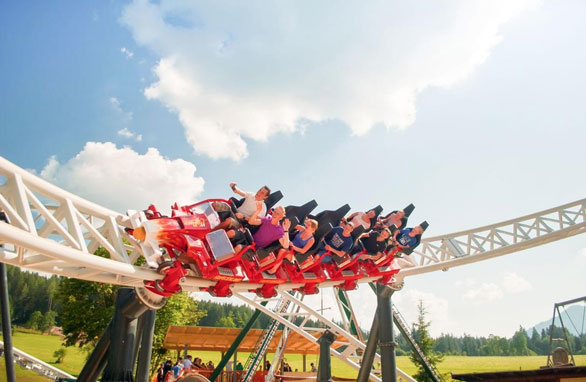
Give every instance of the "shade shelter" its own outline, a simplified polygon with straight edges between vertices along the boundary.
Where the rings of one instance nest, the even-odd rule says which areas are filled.
[[[224,353],[231,347],[241,330],[237,328],[224,328],[197,326],[169,326],[163,344],[164,348],[169,350],[186,351],[216,351]],[[319,355],[319,345],[314,341],[312,341],[295,332],[290,331],[284,354],[303,354],[303,369],[306,370],[306,355]],[[255,351],[255,346],[257,341],[264,331],[263,329],[251,329],[238,347],[238,351],[247,353]],[[283,330],[277,330],[268,347],[267,353],[273,353],[276,351],[283,334]],[[316,339],[320,337],[323,331],[321,328],[315,328],[315,332],[312,334]],[[335,342],[332,346],[333,349],[337,349],[344,345]]]

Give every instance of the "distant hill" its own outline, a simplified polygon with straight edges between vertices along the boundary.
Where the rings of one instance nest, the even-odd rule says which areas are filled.
[[[585,306],[582,304],[578,304],[567,307],[564,311],[564,308],[560,308],[561,318],[563,321],[565,328],[574,335],[586,334],[586,327]],[[546,329],[550,326],[552,317],[549,317],[548,319],[541,322],[526,330],[530,337],[534,327],[541,334],[542,329]],[[556,316],[555,325],[561,327],[559,316]]]

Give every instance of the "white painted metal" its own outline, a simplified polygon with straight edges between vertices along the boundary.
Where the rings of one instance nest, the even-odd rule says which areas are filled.
[[[142,286],[144,280],[153,280],[161,277],[158,273],[148,268],[134,265],[139,257],[143,255],[140,243],[127,233],[123,224],[129,220],[123,215],[90,202],[57,187],[20,168],[0,157],[0,209],[6,212],[12,224],[0,223],[0,244],[5,244],[0,250],[0,261],[17,266],[43,272],[81,279],[130,286]],[[197,290],[214,283],[200,279],[192,278],[183,285],[188,290]],[[109,252],[109,260],[92,254],[99,246]]]
[[[400,261],[403,265],[399,275],[401,278],[440,270],[446,271],[450,268],[484,260],[520,251],[583,233],[586,233],[586,198],[577,201],[526,216],[474,229],[424,239],[421,244],[411,255]]]
[[[241,293],[234,293],[237,298],[268,315],[272,318],[278,321],[291,330],[294,331],[308,340],[317,344],[318,335],[327,329],[344,339],[335,341],[335,344],[345,345],[346,347],[343,352],[339,352],[332,348],[330,353],[358,371],[360,369],[360,365],[352,360],[352,356],[358,349],[365,350],[366,345],[338,325],[322,316],[321,314],[302,301],[283,290],[279,290],[278,295],[273,298],[267,299],[256,296],[248,296]],[[269,307],[283,300],[290,301],[291,306],[296,307],[297,313],[286,312],[280,313],[274,311]],[[415,380],[398,368],[397,373],[403,380],[415,382]],[[316,328],[307,326],[310,319],[321,323],[324,327]],[[304,317],[304,320],[298,326],[295,322],[295,317]],[[371,379],[377,381],[382,380],[377,376],[371,373]],[[270,302],[264,307],[261,303],[266,301]],[[380,356],[377,353],[376,360],[380,360]]]
[[[146,247],[125,232],[124,228],[136,225],[136,216],[130,217],[95,204],[57,187],[50,183],[0,157],[0,209],[6,212],[11,221],[11,225],[0,222],[0,244],[7,243],[0,251],[0,261],[33,270],[87,280],[131,286],[141,286],[143,281],[161,278],[159,274],[147,267],[134,266],[139,257],[149,257],[153,254],[144,252]],[[471,230],[425,239],[414,253],[399,260],[402,266],[399,282],[405,277],[458,266],[522,250],[586,232],[586,198],[578,201],[527,216]],[[182,286],[186,291],[197,291],[202,287],[209,287],[213,282],[188,276]],[[234,291],[246,291],[261,286],[245,282],[233,286]],[[109,260],[92,254],[100,245],[110,253]],[[319,286],[325,287],[336,286],[339,282],[328,280]],[[285,284],[283,288],[291,290],[301,285]],[[358,282],[371,282],[374,278],[364,278]]]

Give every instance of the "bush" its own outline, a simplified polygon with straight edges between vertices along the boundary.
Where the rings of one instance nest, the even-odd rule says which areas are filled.
[[[62,363],[66,355],[67,351],[67,349],[63,347],[59,348],[61,349],[56,350],[53,354],[54,357],[56,358],[55,363],[57,364]]]

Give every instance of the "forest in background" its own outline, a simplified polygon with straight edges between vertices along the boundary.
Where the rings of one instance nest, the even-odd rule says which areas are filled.
[[[47,277],[25,271],[8,265],[7,270],[12,324],[44,332],[55,326],[63,327],[64,345],[86,346],[89,351],[111,318],[117,286],[70,279],[55,276]],[[157,313],[155,349],[163,357],[166,353],[161,347],[166,327],[170,325],[194,325],[238,328],[243,327],[255,311],[247,306],[207,301],[195,301],[183,294],[170,300],[166,307]],[[447,355],[492,356],[548,355],[550,337],[548,329],[528,331],[521,326],[512,337],[508,338],[491,335],[477,337],[468,335],[458,336],[443,334],[435,339],[434,352]],[[586,354],[586,334],[574,335],[567,332],[574,354]],[[410,353],[410,348],[404,337],[398,335],[397,355],[406,355]],[[268,325],[269,318],[262,314],[253,327],[262,329]],[[555,326],[553,338],[562,338],[564,334],[561,328]],[[308,326],[318,326],[318,322],[311,322]]]

